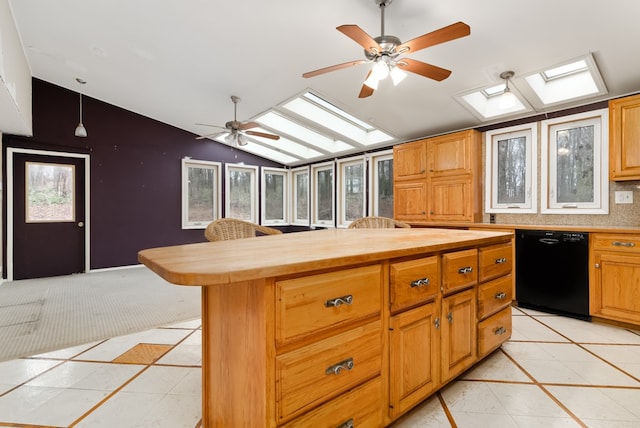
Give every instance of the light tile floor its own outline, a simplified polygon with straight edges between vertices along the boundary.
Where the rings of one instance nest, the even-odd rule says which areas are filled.
[[[395,423],[393,428],[434,427],[592,427],[623,428],[640,427],[640,332],[521,309],[514,308],[512,339],[497,351]],[[196,320],[49,353],[0,363],[0,426],[27,427],[138,427],[197,428],[201,426],[201,340],[200,321]]]

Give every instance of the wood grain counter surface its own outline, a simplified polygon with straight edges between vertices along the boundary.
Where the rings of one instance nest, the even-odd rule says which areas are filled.
[[[473,246],[508,241],[512,234],[499,231],[481,231],[428,228],[410,229],[332,229],[282,234],[227,241],[210,242],[146,249],[139,252],[138,260],[167,281],[174,284],[202,286],[226,284],[299,273],[314,270],[338,267],[430,252],[437,252],[465,246]]]

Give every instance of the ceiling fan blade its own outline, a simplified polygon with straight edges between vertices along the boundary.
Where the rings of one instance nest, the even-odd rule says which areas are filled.
[[[374,89],[364,84],[363,84],[360,92],[358,97],[361,98],[365,98],[370,96],[374,93]],[[370,70],[367,75],[365,79],[365,81],[368,79],[372,71]]]
[[[207,139],[209,138],[214,139],[221,135],[225,134],[225,132],[217,132],[215,133],[214,133],[203,135],[196,137],[196,140]]]
[[[462,22],[458,22],[423,35],[406,42],[396,48],[396,52],[400,53],[413,52],[432,46],[466,36],[470,35],[470,27],[466,24]]]
[[[447,78],[452,72],[449,70],[419,61],[407,58],[402,58],[396,65],[402,69],[437,81],[441,81]]]
[[[202,126],[214,127],[223,129],[227,129],[225,127],[221,126],[208,124],[200,123],[195,123],[195,125]]]
[[[305,73],[302,75],[304,78],[308,78],[334,71],[353,66],[368,62],[367,60],[355,60],[352,61],[327,67],[313,71]]]
[[[378,53],[383,51],[382,47],[368,34],[357,25],[342,25],[336,28],[336,29],[344,34],[353,40],[361,46],[368,52],[376,52]]]
[[[259,126],[259,124],[255,122],[247,122],[239,125],[238,129],[243,130],[254,128]]]
[[[253,131],[245,131],[244,133],[248,135],[256,136],[269,139],[275,140],[279,140],[280,136],[275,135],[261,132]]]

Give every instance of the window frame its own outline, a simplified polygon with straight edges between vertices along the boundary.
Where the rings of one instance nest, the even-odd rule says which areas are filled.
[[[311,227],[320,227],[331,228],[335,227],[335,217],[336,213],[335,206],[335,162],[331,161],[311,165],[311,172],[310,176],[311,180]],[[318,197],[318,185],[317,174],[323,171],[330,171],[332,176],[331,191],[331,220],[320,220],[318,213],[319,204]]]
[[[304,226],[310,226],[310,201],[311,187],[310,166],[305,166],[303,167],[294,168],[290,170],[291,190],[291,216],[290,214],[291,221],[291,225]],[[306,218],[302,219],[298,218],[298,184],[296,178],[303,173],[307,175],[306,209]]]
[[[260,194],[261,202],[261,224],[268,226],[283,226],[289,224],[289,193],[288,189],[290,180],[289,175],[289,170],[283,168],[267,167],[261,167],[261,190]],[[281,219],[270,219],[266,218],[266,201],[270,198],[268,198],[266,186],[267,178],[269,174],[283,177],[282,202],[282,212],[283,214]]]
[[[225,216],[256,223],[258,223],[258,182],[257,178],[258,174],[258,166],[254,166],[242,164],[225,164]],[[249,172],[251,176],[250,190],[251,194],[250,199],[250,213],[248,218],[244,218],[232,217],[230,208],[231,200],[231,180],[229,179],[233,171]]]
[[[212,161],[196,160],[184,157],[181,161],[181,173],[182,183],[181,187],[182,213],[182,229],[205,229],[209,223],[221,217],[221,174],[221,163]],[[189,221],[189,182],[188,173],[190,167],[197,167],[214,170],[213,197],[212,203],[213,203],[212,211],[213,215],[210,220],[196,221]]]
[[[608,164],[609,160],[608,149],[608,108],[586,112],[541,121],[541,156],[542,160],[541,171],[541,214],[609,214],[609,197]],[[555,201],[557,183],[555,179],[554,156],[556,152],[553,148],[557,143],[555,139],[551,137],[551,133],[560,126],[576,128],[584,126],[590,124],[594,124],[594,202],[581,202],[561,204]]]
[[[337,175],[336,179],[338,196],[337,194],[337,212],[338,218],[337,223],[337,227],[346,228],[354,220],[346,220],[346,211],[347,207],[346,194],[345,168],[357,165],[362,165],[362,174],[361,178],[362,182],[361,188],[362,194],[362,203],[360,209],[360,213],[359,217],[363,217],[366,215],[367,199],[367,179],[366,160],[364,155],[363,155],[341,159],[337,161]]]
[[[381,216],[379,204],[379,182],[378,178],[379,162],[391,160],[393,164],[393,149],[377,152],[370,155],[368,163],[368,168],[369,180],[368,187],[369,191],[368,204],[368,212],[373,216]],[[393,217],[393,192],[392,195],[392,206],[391,204],[392,211],[391,215],[381,215],[385,217]],[[393,184],[393,174],[391,180]],[[392,187],[392,193],[393,191],[393,186]]]
[[[485,132],[485,213],[537,213],[537,165],[538,143],[538,122],[502,128]],[[526,167],[525,180],[525,201],[521,203],[498,203],[498,174],[499,170],[497,145],[499,141],[510,138],[516,138],[522,136],[527,137],[525,160]]]

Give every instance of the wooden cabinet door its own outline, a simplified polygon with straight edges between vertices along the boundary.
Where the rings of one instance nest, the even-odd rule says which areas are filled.
[[[413,180],[426,178],[427,174],[426,140],[420,140],[409,143],[398,145],[393,148],[393,157],[394,181]]]
[[[469,131],[465,131],[439,137],[435,137],[428,140],[428,154],[429,174],[433,177],[437,177],[450,175],[471,174],[471,140],[469,137]]]
[[[394,186],[394,218],[401,220],[426,220],[428,216],[427,213],[427,185],[426,180],[418,180],[416,181],[396,182]]]
[[[590,309],[591,315],[624,322],[636,324],[640,323],[640,275],[640,262],[638,254],[630,254],[611,252],[594,252],[594,268],[592,272],[592,295],[590,301]]]
[[[390,323],[390,417],[393,419],[424,399],[439,386],[439,355],[438,314],[437,309],[440,302],[433,302],[391,317]]]
[[[441,378],[444,383],[461,373],[476,362],[477,356],[476,302],[476,289],[470,289],[442,299],[441,334]]]
[[[432,221],[473,221],[473,199],[471,178],[468,176],[446,178],[436,179],[430,180],[428,206],[428,219]]]
[[[640,95],[633,96],[609,101],[610,153],[610,179],[615,181],[632,180],[640,180]]]

